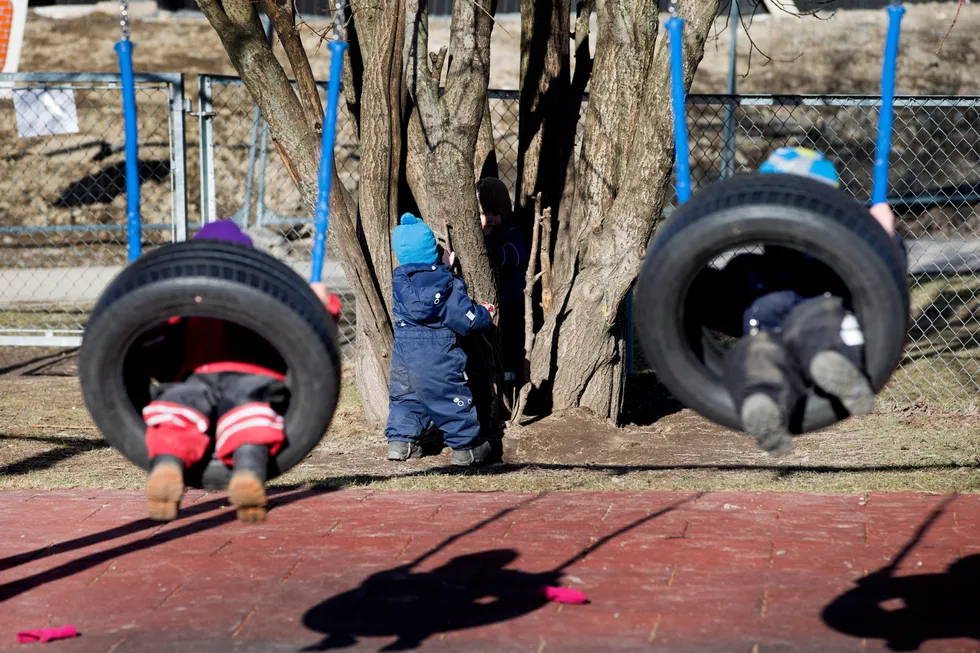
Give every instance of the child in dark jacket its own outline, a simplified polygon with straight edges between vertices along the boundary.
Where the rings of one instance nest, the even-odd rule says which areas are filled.
[[[481,222],[491,263],[498,270],[499,288],[499,315],[498,330],[500,334],[505,381],[518,384],[522,383],[525,355],[524,347],[525,315],[524,295],[526,283],[526,273],[529,260],[529,247],[514,222],[511,200],[506,186],[499,178],[487,177],[478,182],[478,200],[481,211]]]
[[[389,418],[385,431],[389,460],[404,460],[421,457],[420,437],[432,422],[442,432],[446,443],[452,448],[451,463],[458,466],[466,466],[485,461],[490,452],[490,445],[480,437],[480,426],[465,372],[467,360],[458,338],[487,328],[491,323],[493,306],[488,304],[477,305],[468,295],[465,283],[450,272],[453,254],[446,252],[446,260],[439,261],[437,242],[431,229],[415,216],[404,214],[394,232],[391,242],[399,264],[392,278],[394,330],[395,337],[391,363]]]
[[[262,521],[266,515],[265,481],[269,455],[275,455],[285,442],[284,421],[279,411],[288,397],[285,381],[286,366],[282,357],[272,346],[249,330],[230,322],[210,317],[171,318],[158,340],[177,348],[174,353],[180,363],[174,382],[161,384],[153,389],[153,400],[141,411],[146,425],[146,442],[152,466],[146,488],[150,519],[169,520],[176,518],[184,488],[183,471],[202,460],[210,445],[212,431],[216,437],[215,452],[220,460],[234,468],[229,485],[229,498],[241,521]],[[205,226],[194,238],[228,241],[251,247],[253,242],[231,221],[219,221]],[[321,284],[314,284],[313,289],[335,319],[339,317],[340,301]]]
[[[737,254],[722,270],[707,268],[694,283],[691,306],[702,325],[739,339],[725,361],[725,382],[741,418],[743,429],[758,440],[760,447],[772,455],[783,455],[792,450],[792,439],[788,430],[790,417],[810,384],[838,399],[851,415],[865,415],[873,410],[874,394],[864,369],[864,337],[857,320],[844,301],[848,289],[828,266],[808,255],[789,248],[767,245],[762,253]],[[760,169],[762,173],[802,174],[836,187],[840,184],[832,163],[816,151],[800,148],[779,148]],[[895,233],[894,217],[888,204],[872,206],[871,213],[891,237],[903,262],[907,257],[901,236]]]

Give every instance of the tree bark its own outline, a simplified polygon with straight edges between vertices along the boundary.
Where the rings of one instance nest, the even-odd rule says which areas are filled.
[[[357,36],[360,71],[356,100],[359,111],[359,140],[361,156],[358,168],[359,226],[365,260],[374,273],[374,284],[378,299],[377,314],[364,315],[362,323],[359,305],[358,330],[359,347],[356,362],[358,385],[367,420],[377,425],[387,421],[387,392],[393,334],[390,320],[392,296],[392,272],[395,266],[390,243],[391,234],[399,219],[401,190],[406,183],[402,172],[405,142],[402,127],[408,99],[402,68],[402,52],[404,40],[404,0],[389,0],[384,2],[360,4],[354,18]],[[376,334],[366,333],[374,324],[378,325]]]
[[[424,197],[419,206],[422,216],[428,224],[441,229],[445,224],[451,228],[458,261],[472,296],[479,301],[497,304],[497,290],[479,221],[474,168],[477,141],[487,102],[486,95],[489,79],[489,51],[492,22],[490,0],[476,0],[454,3],[450,43],[446,53],[438,53],[430,63],[428,48],[428,19],[424,0],[407,0],[404,64],[408,89],[415,106],[411,120],[417,124],[410,127],[409,165],[416,172],[408,177],[416,199]],[[440,98],[441,62],[448,56],[445,91]]]
[[[323,108],[320,101],[315,79],[295,23],[295,3],[279,6],[276,0],[259,0],[261,8],[269,17],[281,42],[288,61],[296,78],[298,97],[308,125],[317,133],[321,133],[323,120]]]
[[[569,33],[570,0],[547,2],[524,0],[521,4],[521,39],[518,174],[516,189],[515,212],[522,228],[528,236],[534,213],[534,197],[541,192],[543,205],[551,208],[556,216],[562,196],[564,171],[561,164],[574,147],[575,134],[573,122],[570,134],[568,128],[570,80]]]
[[[584,139],[576,166],[574,204],[567,220],[558,224],[575,248],[555,253],[566,258],[561,267],[570,277],[556,280],[555,304],[536,341],[531,363],[533,380],[538,384],[550,379],[552,410],[584,407],[601,417],[618,419],[623,385],[623,302],[640,268],[648,242],[662,211],[672,164],[673,147],[669,92],[669,53],[664,39],[656,49],[659,20],[657,5],[643,0],[597,1],[598,33]],[[717,10],[717,0],[691,0],[681,3],[680,14],[685,17],[685,85],[688,89],[703,54],[704,42]]]

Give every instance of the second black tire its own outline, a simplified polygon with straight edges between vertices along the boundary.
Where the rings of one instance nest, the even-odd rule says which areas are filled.
[[[135,464],[147,470],[150,462],[144,440],[145,428],[140,411],[148,399],[149,380],[132,350],[143,334],[174,316],[198,316],[229,320],[258,334],[277,350],[287,365],[286,384],[291,394],[285,416],[286,445],[270,460],[269,479],[298,464],[319,442],[329,426],[339,398],[341,365],[337,343],[337,329],[331,316],[306,282],[295,271],[266,253],[235,244],[208,240],[192,240],[151,251],[118,274],[99,298],[87,324],[80,353],[79,374],[86,407],[109,443]],[[190,486],[219,490],[227,486],[231,469],[213,457],[187,471],[185,482]]]
[[[718,256],[739,247],[761,244],[782,245],[810,254],[829,266],[848,287],[852,307],[864,332],[867,370],[874,390],[880,392],[901,360],[907,332],[909,309],[907,272],[891,238],[863,207],[851,197],[820,182],[796,175],[751,173],[720,181],[698,192],[669,217],[651,242],[634,291],[635,327],[644,352],[660,381],[679,401],[715,422],[741,431],[740,419],[721,378],[719,366],[705,359],[720,352],[698,353],[691,343],[684,311],[687,295],[697,274]],[[840,404],[812,391],[791,421],[791,431],[797,434],[822,429],[846,416]]]

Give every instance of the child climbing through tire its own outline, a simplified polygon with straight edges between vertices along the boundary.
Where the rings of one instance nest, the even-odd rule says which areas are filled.
[[[203,459],[210,446],[212,432],[216,438],[215,453],[222,462],[234,468],[228,488],[230,502],[236,507],[238,520],[250,522],[264,520],[266,515],[265,481],[269,455],[275,455],[285,442],[284,421],[281,413],[288,397],[285,382],[286,365],[282,357],[271,345],[248,329],[219,319],[192,317],[171,319],[163,332],[162,339],[175,344],[180,365],[174,382],[161,384],[153,389],[152,401],[141,411],[146,425],[146,444],[151,461],[151,468],[146,487],[149,518],[159,520],[175,519],[184,489],[184,471]],[[252,247],[252,240],[231,221],[220,221],[205,225],[194,238],[226,241]],[[340,312],[340,301],[318,282],[312,289],[336,321]]]
[[[812,256],[787,247],[766,245],[762,253],[737,254],[722,270],[706,268],[695,281],[691,294],[703,326],[739,338],[725,360],[724,381],[739,414],[744,432],[754,436],[762,449],[777,457],[793,450],[788,420],[810,386],[838,400],[851,416],[871,413],[875,396],[864,367],[864,336],[855,315],[848,309],[848,289],[830,268]],[[796,147],[778,148],[761,167],[759,172],[803,175],[837,188],[840,182],[833,164],[817,151]],[[895,231],[895,218],[888,204],[880,203],[871,208],[870,213],[892,238],[906,268],[906,255],[903,240]]]
[[[477,304],[468,296],[465,283],[451,272],[456,255],[447,251],[440,262],[436,238],[431,230],[421,219],[405,213],[393,233],[392,246],[399,264],[393,274],[394,345],[391,359],[389,418],[385,431],[388,460],[399,461],[421,457],[422,449],[419,440],[431,422],[442,432],[445,442],[452,449],[451,464],[458,466],[467,466],[484,462],[491,452],[491,445],[481,437],[480,426],[465,372],[467,358],[460,345],[459,338],[490,327],[494,308],[491,304]]]

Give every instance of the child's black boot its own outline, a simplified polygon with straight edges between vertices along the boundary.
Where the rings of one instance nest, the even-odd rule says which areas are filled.
[[[184,490],[184,465],[181,459],[172,455],[158,455],[151,461],[151,469],[146,486],[147,505],[149,518],[154,520],[169,521],[177,517],[180,503]]]
[[[875,398],[874,392],[866,376],[862,371],[864,337],[855,315],[846,311],[840,297],[826,296],[809,300],[794,308],[785,321],[783,329],[783,338],[789,351],[816,386],[826,393],[838,399],[851,416],[868,415],[873,410]]]
[[[453,449],[451,455],[450,461],[453,466],[469,466],[482,463],[488,459],[493,449],[488,441],[483,441],[477,446],[467,449]]]
[[[238,520],[245,522],[256,522],[265,520],[267,512],[267,500],[264,484],[267,478],[269,447],[264,445],[242,444],[233,453],[233,472],[228,488],[230,502],[236,508]]]
[[[413,442],[399,441],[389,441],[387,444],[387,459],[390,461],[404,461],[410,459],[417,459],[423,457],[423,450],[421,446]]]
[[[787,353],[776,338],[765,332],[741,337],[727,359],[725,374],[725,381],[740,416],[743,431],[755,437],[761,449],[774,456],[782,456],[792,451],[793,443],[789,428],[789,421],[795,407],[803,394],[803,385],[799,374]]]

